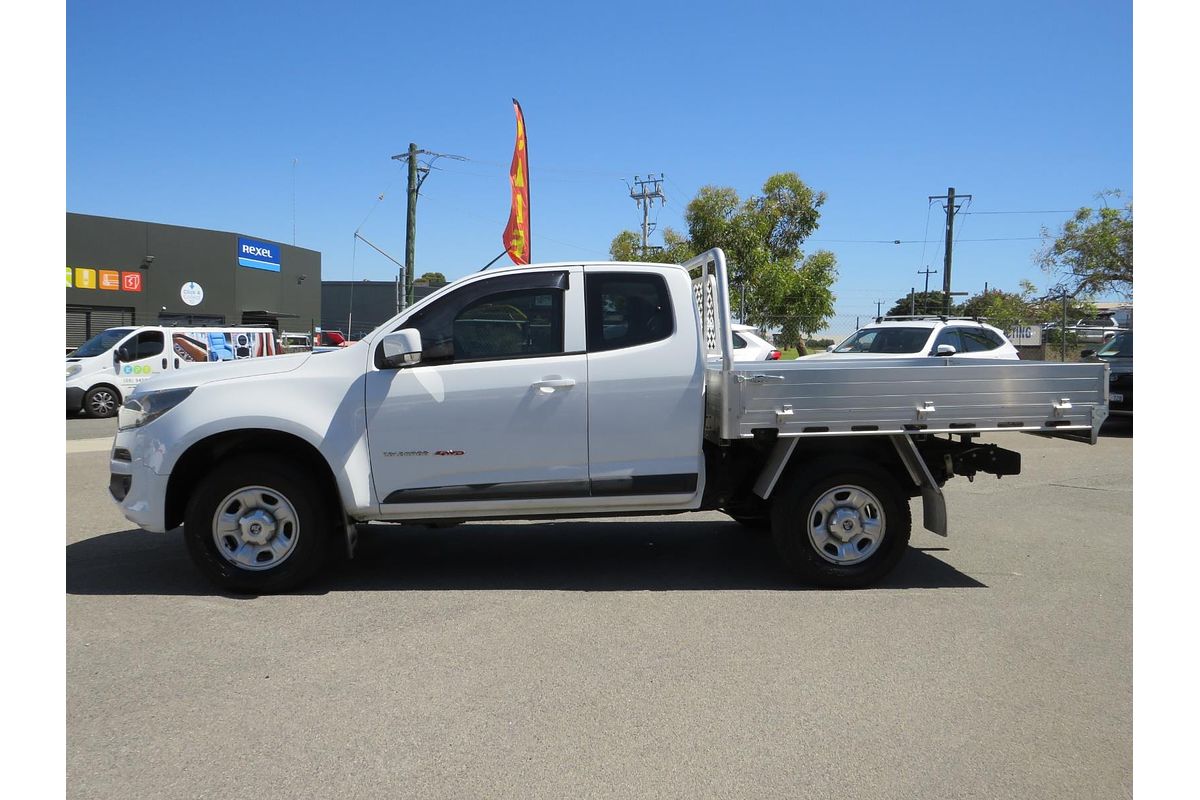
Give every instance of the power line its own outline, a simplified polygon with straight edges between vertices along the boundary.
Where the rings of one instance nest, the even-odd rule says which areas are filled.
[[[984,215],[1009,214],[1040,214],[1063,213],[1075,213],[1076,209],[1069,209],[1067,210],[1038,210],[1020,211],[1014,210],[986,211],[972,212],[968,211],[959,213],[965,214]]]
[[[806,239],[805,242],[822,243],[844,243],[901,245],[939,243],[945,240],[882,240],[876,239],[860,240],[838,239]],[[954,243],[1012,241],[1028,241],[1041,240],[1042,236],[1032,237],[1005,237],[970,239],[956,239]]]
[[[666,197],[662,190],[662,183],[666,176],[660,173],[660,177],[656,178],[652,174],[648,174],[647,179],[641,181],[636,174],[633,182],[637,185],[637,192],[630,186],[630,196],[637,203],[643,214],[641,246],[641,254],[644,259],[647,252],[649,235],[657,226],[657,216],[654,224],[649,222],[649,211],[656,199],[660,200],[662,205],[666,205]]]

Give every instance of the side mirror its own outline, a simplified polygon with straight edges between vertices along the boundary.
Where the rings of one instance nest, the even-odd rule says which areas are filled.
[[[957,351],[954,346],[946,344],[937,345],[936,352],[936,356],[951,356],[955,355]]]
[[[384,365],[389,368],[399,368],[403,366],[412,366],[420,363],[422,347],[420,331],[411,327],[387,334],[383,338],[381,344]]]
[[[133,360],[133,352],[127,345],[123,345],[114,350],[114,364],[128,362]]]
[[[826,348],[826,352],[833,352],[835,348],[835,345],[828,345]]]
[[[1088,349],[1080,352],[1080,358],[1086,359],[1091,358],[1095,356],[1097,351],[1092,349]]]

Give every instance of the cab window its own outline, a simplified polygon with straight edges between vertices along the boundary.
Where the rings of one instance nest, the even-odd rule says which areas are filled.
[[[589,273],[586,278],[587,345],[589,352],[599,352],[630,347],[668,339],[674,331],[674,321],[666,283],[661,275],[638,273],[602,273]]]
[[[400,324],[398,328],[415,328],[421,333],[422,351],[420,366],[477,361],[562,355],[564,351],[564,297],[568,284],[568,272],[537,272],[527,274],[507,275],[468,284],[440,298]],[[376,354],[377,367],[382,365],[381,348]]]
[[[530,357],[563,354],[563,292],[551,289],[528,289],[487,296],[463,308],[454,318],[452,332],[453,354],[455,361]]]

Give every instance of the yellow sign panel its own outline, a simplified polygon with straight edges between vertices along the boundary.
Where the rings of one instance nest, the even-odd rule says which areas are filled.
[[[83,289],[97,289],[96,270],[85,268],[75,268],[75,279],[76,287]]]
[[[99,270],[99,288],[106,290],[120,290],[120,275],[119,271],[105,270]]]
[[[69,265],[66,269],[66,288],[73,288],[73,269]]]

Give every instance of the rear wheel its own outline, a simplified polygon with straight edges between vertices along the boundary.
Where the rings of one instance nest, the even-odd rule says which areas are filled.
[[[803,581],[825,588],[858,588],[875,584],[893,569],[903,555],[911,534],[911,514],[907,498],[891,475],[868,463],[851,462],[831,466],[821,478],[797,476],[776,499],[772,512],[772,532],[778,550],[786,563]]]
[[[91,389],[85,394],[82,405],[84,411],[88,416],[98,418],[110,418],[116,414],[121,402],[118,392],[113,388],[106,386],[98,386]]]
[[[184,533],[190,557],[207,579],[224,588],[244,593],[265,594],[291,590],[313,576],[325,561],[334,528],[331,513],[322,490],[310,476],[290,463],[266,456],[249,456],[222,463],[202,479],[190,498],[185,515]]]

